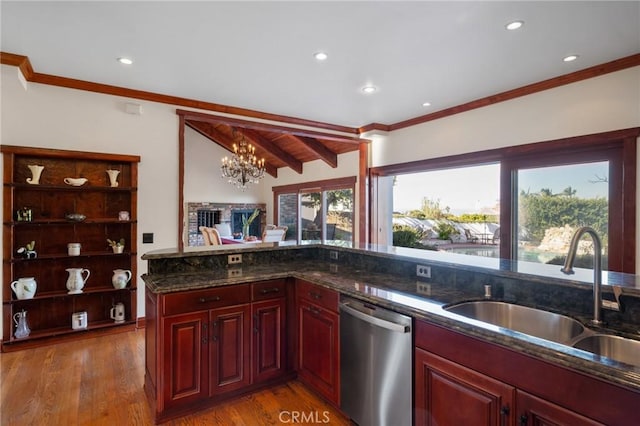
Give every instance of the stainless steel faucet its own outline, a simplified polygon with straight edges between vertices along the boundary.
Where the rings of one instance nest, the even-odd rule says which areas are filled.
[[[597,325],[603,325],[601,309],[602,307],[602,290],[601,277],[602,273],[601,246],[601,241],[595,230],[590,227],[581,227],[573,235],[564,265],[561,271],[566,274],[574,274],[573,265],[576,255],[579,241],[584,233],[586,233],[592,236],[594,248],[594,260],[593,264],[594,274],[593,286],[594,310],[592,324]]]

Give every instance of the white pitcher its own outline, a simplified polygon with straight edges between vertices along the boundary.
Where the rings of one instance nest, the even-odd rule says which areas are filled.
[[[125,288],[127,284],[130,280],[132,276],[132,274],[130,270],[117,269],[113,271],[112,283],[115,289],[121,289]]]
[[[16,295],[17,299],[30,299],[34,297],[37,287],[36,281],[34,277],[24,277],[12,282],[11,287]]]
[[[119,170],[115,170],[109,169],[111,170],[106,170],[107,175],[108,174],[110,182],[111,187],[118,187],[119,183],[118,185],[117,179],[120,172]]]
[[[44,166],[38,165],[28,165],[27,167],[29,168],[32,174],[32,178],[26,178],[27,183],[36,185],[39,184],[40,177],[42,172],[44,168]]]
[[[77,294],[81,293],[84,286],[90,275],[90,271],[88,269],[78,268],[69,268],[65,270],[69,273],[69,275],[66,284],[68,290],[68,294]],[[86,272],[86,276],[83,277],[83,273]]]

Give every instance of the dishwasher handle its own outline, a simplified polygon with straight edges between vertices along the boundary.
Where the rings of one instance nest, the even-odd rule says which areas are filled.
[[[368,314],[356,309],[352,307],[347,303],[342,303],[339,305],[339,309],[359,319],[364,321],[384,328],[395,332],[408,333],[411,331],[410,326],[405,325],[396,323],[372,316]]]

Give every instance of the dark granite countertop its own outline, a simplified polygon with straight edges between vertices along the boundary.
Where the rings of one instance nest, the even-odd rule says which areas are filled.
[[[564,367],[569,368],[636,391],[640,391],[640,368],[620,363],[577,349],[450,313],[442,308],[448,304],[469,300],[469,296],[455,288],[430,282],[430,294],[426,296],[416,294],[416,279],[381,273],[372,273],[346,265],[339,265],[327,262],[309,260],[246,266],[239,268],[219,269],[203,272],[149,275],[142,275],[148,290],[159,294],[237,284],[278,278],[295,277],[336,290],[345,295],[364,299],[380,306],[413,316],[472,337],[478,338]],[[585,324],[585,318],[578,318]]]

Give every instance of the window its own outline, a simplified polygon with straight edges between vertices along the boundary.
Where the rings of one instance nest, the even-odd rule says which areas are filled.
[[[394,235],[397,245],[421,246],[453,252],[491,257],[499,257],[498,243],[500,208],[499,204],[500,190],[500,167],[499,162],[485,165],[469,166],[397,175],[393,187]],[[416,229],[416,225],[420,232],[414,237],[420,241],[405,240],[403,245],[402,236],[407,236],[407,228]]]
[[[595,229],[601,239],[604,251],[602,268],[607,269],[609,206],[609,194],[608,179],[610,166],[608,161],[573,164],[545,167],[525,168],[517,169],[516,207],[514,215],[516,221],[516,234],[515,255],[516,259],[544,263],[551,261],[562,262],[568,249],[565,245],[579,226],[590,226]],[[582,254],[594,255],[591,241],[586,241],[581,247]]]
[[[382,191],[389,187],[386,183],[388,177],[396,177],[399,182],[405,175],[446,170],[449,176],[441,181],[440,185],[456,192],[461,192],[453,183],[458,180],[450,176],[467,176],[469,186],[475,183],[470,171],[483,165],[494,164],[499,166],[499,182],[492,181],[487,184],[499,187],[499,217],[498,228],[495,233],[475,231],[465,235],[468,245],[477,247],[474,254],[499,257],[506,259],[557,263],[566,255],[566,246],[553,247],[563,232],[572,233],[578,226],[590,226],[596,229],[603,241],[608,270],[635,273],[635,259],[636,211],[635,207],[636,179],[636,142],[640,129],[630,129],[499,149],[375,168],[371,170],[372,187]],[[378,206],[388,198],[384,193],[377,194],[372,193],[372,204],[378,208],[377,215],[392,211]],[[378,218],[377,224],[385,223],[391,229],[392,217]],[[484,250],[492,242],[496,243],[494,250]],[[454,207],[442,203],[438,208]],[[541,255],[541,246],[548,251]]]
[[[286,240],[297,241],[301,243],[336,242],[345,242],[352,246],[354,235],[354,216],[353,212],[356,177],[338,179],[277,187],[273,188],[274,194],[275,216],[280,226],[288,226]]]

